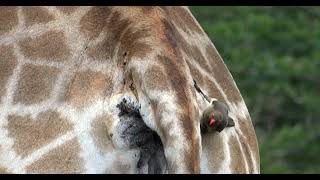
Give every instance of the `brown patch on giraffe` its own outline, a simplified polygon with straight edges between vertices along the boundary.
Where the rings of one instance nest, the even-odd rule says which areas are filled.
[[[118,57],[122,57],[125,52],[129,53],[126,55],[130,58],[134,57],[141,58],[145,57],[146,55],[152,51],[152,50],[151,46],[146,42],[141,41],[146,38],[151,36],[151,30],[152,26],[150,25],[145,25],[138,28],[132,27],[134,26],[129,26],[129,25],[133,23],[129,20],[121,20],[128,23],[128,28],[125,30],[121,38],[119,37],[120,44],[118,53]],[[118,29],[115,28],[119,25],[116,24],[111,31],[115,33],[113,34],[120,33]],[[112,18],[110,19],[114,21],[118,19],[118,17],[116,18]]]
[[[108,18],[111,14],[112,12],[112,8],[110,7],[94,7],[90,9],[85,16],[83,16],[80,22],[80,31],[86,35],[90,39],[96,38],[108,24]]]
[[[220,135],[217,133],[208,133],[206,134],[202,134],[202,144],[203,152],[208,162],[208,167],[210,167],[210,169],[217,170],[221,167],[218,166],[221,165],[221,162],[225,161],[226,155],[224,151],[225,146],[224,145],[224,140],[222,136],[218,136]]]
[[[153,49],[152,48],[151,46],[144,42],[136,42],[138,43],[133,43],[134,45],[131,49],[130,46],[127,46],[127,48],[130,48],[130,57],[139,58],[143,58],[147,56],[147,54],[151,53]]]
[[[16,103],[20,102],[27,105],[37,103],[45,100],[49,98],[53,89],[55,81],[57,77],[59,70],[56,68],[49,67],[45,66],[40,66],[28,64],[24,66],[20,75],[20,78],[18,82],[16,91],[13,99],[14,103]]]
[[[115,49],[114,49],[115,44],[111,44],[115,42],[113,41],[111,41],[107,38],[104,39],[96,45],[88,47],[87,52],[88,56],[92,58],[93,60],[104,61],[108,60],[109,61],[113,58],[115,53]]]
[[[189,14],[187,10],[181,7],[162,7],[162,8],[169,17],[167,18],[171,20],[172,20],[177,27],[181,28],[184,32],[189,33],[190,31],[193,32],[201,34],[203,34],[203,32],[198,26],[195,22],[191,15]]]
[[[107,96],[111,93],[112,89],[112,78],[107,75],[100,72],[86,71],[84,72],[77,72],[72,79],[69,85],[68,91],[67,92],[65,96],[66,101],[71,103],[76,106],[80,107],[88,105],[94,102],[96,99]]]
[[[236,137],[231,136],[228,142],[228,143],[230,147],[231,163],[231,169],[232,173],[239,174],[239,173],[244,174],[242,173],[247,173],[245,167],[245,162],[242,155],[243,153],[240,148],[240,146],[242,146],[236,139]],[[245,158],[247,158],[246,156]]]
[[[218,51],[217,53],[214,48],[210,45],[209,44],[206,48],[207,57],[209,58],[209,62],[211,65],[212,69],[210,72],[215,78],[226,94],[228,98],[229,101],[233,102],[237,102],[242,101],[242,99],[239,92],[235,86],[234,81],[230,74],[229,75],[229,71],[223,61],[218,55]]]
[[[25,18],[25,23],[27,27],[32,25],[42,23],[46,23],[51,21],[54,20],[54,17],[47,12],[47,10],[43,9],[43,7],[26,6],[22,8],[23,13]]]
[[[26,156],[38,148],[45,145],[54,139],[58,137],[66,132],[72,128],[72,125],[68,123],[66,119],[61,118],[57,112],[47,111],[49,112],[44,112],[38,115],[36,119],[32,119],[28,114],[28,116],[8,115],[8,123],[7,127],[9,132],[9,136],[15,139],[13,147],[16,153],[24,157]]]
[[[160,90],[168,90],[169,88],[169,82],[167,82],[167,80],[165,72],[162,71],[160,67],[156,66],[152,68],[148,68],[148,69],[145,73],[146,82],[146,86],[151,89],[156,89],[156,88]]]
[[[58,6],[57,9],[58,9],[64,13],[68,15],[69,15],[75,11],[78,7],[70,6]]]
[[[1,101],[1,97],[5,94],[6,90],[6,85],[9,78],[13,73],[15,66],[16,68],[17,62],[17,61],[13,51],[13,47],[11,46],[0,46],[0,56],[1,54],[0,63],[0,99]],[[0,17],[1,19],[1,15]]]
[[[144,57],[147,53],[151,52],[152,48],[146,43],[141,40],[149,36],[150,36],[151,27],[147,26],[136,28],[132,25],[136,24],[129,19],[123,19],[120,12],[116,11],[105,16],[111,17],[108,22],[106,18],[104,21],[104,26],[102,27],[99,26],[97,31],[92,34],[87,34],[91,38],[96,37],[103,31],[107,32],[104,38],[101,42],[94,46],[88,48],[88,55],[92,57],[93,59],[104,60],[112,59],[116,56],[119,64],[123,64],[123,59],[129,59],[133,57]],[[91,18],[95,18],[92,14]],[[96,20],[100,22],[99,18]],[[97,21],[92,23],[98,23]],[[90,26],[95,26],[94,24]],[[95,11],[99,11],[98,9]],[[82,31],[86,32],[85,30]]]
[[[27,58],[34,59],[42,59],[59,62],[68,60],[70,56],[70,51],[68,47],[65,42],[65,38],[63,32],[49,31],[35,38],[28,37],[20,41],[19,44],[22,52]]]
[[[91,126],[91,136],[93,139],[94,143],[102,153],[107,153],[112,147],[110,136],[110,135],[106,134],[109,132],[105,123],[111,121],[107,121],[106,118],[110,118],[107,115],[96,118],[92,123]]]
[[[1,6],[0,9],[0,35],[2,35],[8,32],[14,28],[14,27],[18,25],[17,7],[9,6]]]
[[[81,150],[80,146],[76,138],[72,138],[74,139],[70,140],[54,149],[44,156],[30,165],[26,168],[27,173],[41,173],[39,174],[50,173],[57,174],[76,173],[76,174],[85,172],[84,171],[84,163],[83,159],[79,156],[79,154]]]

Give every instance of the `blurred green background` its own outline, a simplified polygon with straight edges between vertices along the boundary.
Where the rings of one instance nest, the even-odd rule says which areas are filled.
[[[261,173],[320,173],[320,124],[318,118],[320,114],[319,108],[320,104],[320,7],[205,7],[198,6],[190,8],[194,15],[213,42],[228,67],[238,86],[249,110],[257,135],[259,143],[261,160]]]

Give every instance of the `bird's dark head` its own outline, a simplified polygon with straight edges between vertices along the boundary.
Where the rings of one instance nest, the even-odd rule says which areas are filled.
[[[224,128],[225,127],[227,122],[224,121],[223,114],[219,111],[214,110],[208,117],[205,122],[209,132],[212,131],[216,131],[221,132]]]
[[[228,108],[224,103],[217,101],[215,101],[205,110],[201,121],[201,129],[206,132],[210,132],[215,131],[221,132],[225,127],[230,127],[234,126],[234,121],[228,115]]]

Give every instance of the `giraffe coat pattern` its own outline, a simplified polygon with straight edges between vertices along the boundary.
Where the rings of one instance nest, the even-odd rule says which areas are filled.
[[[260,173],[259,151],[255,132],[246,106],[232,77],[216,49],[187,7],[84,7],[0,7],[0,172],[17,173],[138,173],[136,165],[139,160],[139,149],[122,149],[121,140],[112,136],[120,122],[118,105],[123,97],[131,97],[141,105],[140,114],[146,125],[158,134],[163,144],[164,152],[168,167],[168,173]],[[230,108],[230,114],[235,122],[235,127],[226,129],[219,134],[214,133],[201,136],[199,122],[201,113],[209,103],[192,87],[194,78],[207,95],[225,101]]]

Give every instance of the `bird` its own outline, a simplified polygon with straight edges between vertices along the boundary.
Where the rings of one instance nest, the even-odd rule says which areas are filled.
[[[221,131],[227,127],[231,127],[235,126],[234,120],[228,115],[229,111],[229,107],[223,102],[217,100],[217,99],[213,99],[215,100],[212,100],[209,106],[204,110],[200,120],[200,125],[201,133],[208,133],[213,132],[215,131],[220,133]]]

